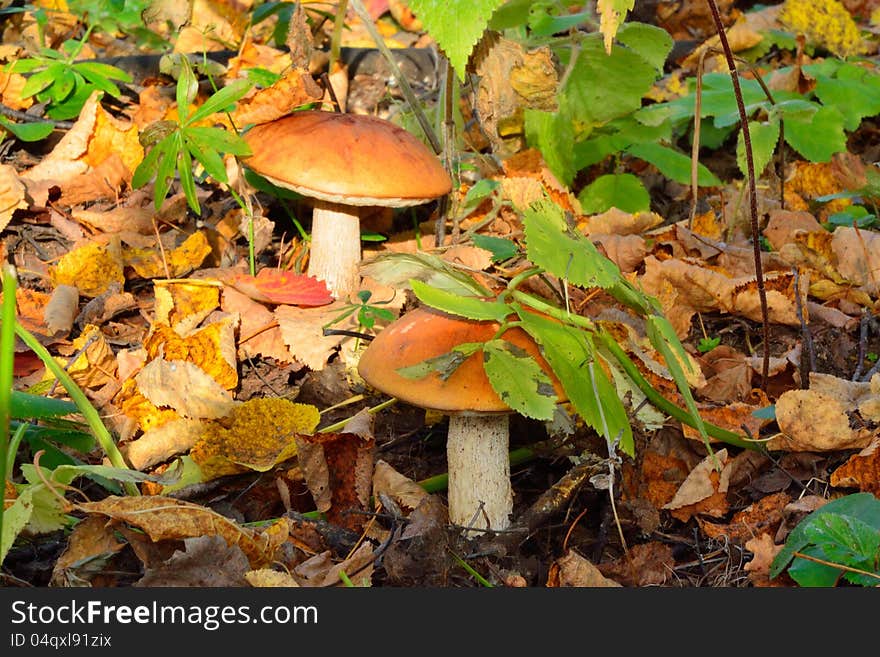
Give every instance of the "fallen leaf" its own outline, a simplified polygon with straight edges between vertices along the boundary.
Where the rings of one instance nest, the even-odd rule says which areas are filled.
[[[847,226],[839,226],[832,234],[831,247],[837,262],[837,268],[841,275],[873,297],[876,297],[880,288],[880,234],[874,231],[859,229]]]
[[[166,423],[156,428],[146,431],[140,437],[121,446],[121,450],[132,467],[138,470],[143,470],[163,462],[176,455],[184,453],[191,449],[204,432],[203,421],[184,418],[180,418]]]
[[[762,534],[772,535],[776,533],[783,519],[783,509],[792,499],[785,491],[769,495],[739,511],[734,514],[729,523],[714,523],[698,517],[697,521],[704,534],[710,538],[719,538],[724,537],[737,544],[746,544],[752,539]]]
[[[54,335],[69,333],[73,326],[74,321],[77,315],[79,302],[79,290],[74,286],[59,283],[54,289],[49,300],[44,309],[44,319],[47,330]]]
[[[556,559],[550,566],[547,582],[547,587],[555,588],[568,587],[622,587],[619,583],[603,575],[597,567],[584,557],[569,549],[563,556]]]
[[[153,280],[155,325],[166,324],[173,329],[178,336],[184,336],[198,334],[197,327],[215,310],[220,306],[220,296],[221,286],[214,281],[198,279],[184,279],[180,280]],[[235,362],[227,360],[231,367]],[[226,342],[231,336],[224,336]]]
[[[194,419],[207,418],[218,418],[226,416],[237,403],[233,400],[232,395],[220,386],[217,381],[194,363],[181,360],[167,360],[163,358],[155,358],[144,366],[142,370],[134,377],[138,388],[145,398],[158,407],[170,407],[181,416]]]
[[[848,487],[857,488],[861,491],[870,492],[880,499],[880,437],[876,437],[867,446],[858,453],[853,455],[842,465],[837,468],[832,474],[830,480],[831,485],[835,487]]]
[[[297,274],[287,271],[268,267],[260,270],[256,277],[248,274],[239,274],[229,279],[225,282],[254,300],[274,304],[284,304],[302,306],[322,306],[332,303],[333,297],[325,283],[312,276]]]
[[[286,305],[277,307],[274,313],[286,345],[295,358],[314,371],[320,371],[324,368],[330,356],[346,337],[338,335],[324,336],[323,331],[324,326],[333,320],[347,308],[343,301],[336,301],[331,304],[319,307],[303,308]],[[353,328],[349,325],[334,325],[333,328]]]
[[[124,285],[125,281],[122,259],[115,249],[92,243],[87,243],[71,250],[60,258],[49,270],[50,278],[54,286],[67,285],[76,287],[83,296],[95,297],[107,291],[112,284]]]
[[[386,494],[404,509],[414,509],[430,494],[416,482],[400,473],[384,460],[379,459],[376,463],[373,475],[373,495],[377,500],[380,494]]]
[[[144,575],[131,585],[137,587],[239,587],[244,585],[246,581],[243,574],[249,570],[249,562],[239,545],[230,545],[218,535],[207,535],[187,538],[183,538],[184,550],[175,550],[171,557],[163,563],[145,567]]]
[[[220,536],[231,546],[238,546],[245,554],[252,569],[270,565],[274,559],[276,550],[287,539],[287,523],[282,519],[264,527],[259,531],[239,525],[232,520],[203,506],[172,498],[160,496],[123,497],[109,496],[101,501],[77,504],[76,508],[85,513],[101,515],[140,528],[154,541],[191,538],[202,536]]]
[[[733,462],[728,458],[727,449],[723,448],[708,456],[693,469],[679,488],[672,500],[662,507],[671,511],[672,516],[684,522],[696,515],[703,514],[715,517],[722,517],[728,510],[727,493]],[[716,463],[721,465],[721,473],[716,468]]]
[[[326,551],[316,555],[295,567],[294,572],[298,577],[302,586],[330,587],[334,586],[339,587],[344,586],[339,573],[344,571],[355,586],[370,586],[373,572],[373,546],[368,542],[363,542],[350,556],[340,563],[333,563],[330,552]]]
[[[297,108],[320,100],[324,92],[308,71],[290,66],[279,79],[270,86],[257,92],[249,98],[241,100],[232,114],[233,122],[238,125],[267,123],[286,115]]]
[[[238,349],[239,357],[244,359],[259,356],[270,358],[280,363],[291,363],[295,360],[283,340],[281,332],[274,315],[268,308],[233,287],[225,286],[222,293],[221,306],[224,312],[235,314],[240,318]]]
[[[104,517],[94,516],[86,518],[77,524],[67,539],[66,547],[53,566],[51,580],[51,585],[56,587],[93,586],[92,576],[100,573],[109,557],[119,552],[126,545],[117,536]],[[96,564],[97,568],[90,568],[90,564]]]
[[[604,235],[639,235],[664,223],[663,217],[653,212],[643,212],[629,213],[613,207],[602,213],[585,217],[577,224],[577,228],[587,236]]]
[[[156,249],[141,249],[131,248],[122,250],[125,266],[132,268],[139,277],[148,279],[159,278],[181,278],[199,266],[211,252],[211,248],[204,231],[196,231],[190,235],[178,246],[169,252]]]
[[[769,574],[771,565],[775,557],[782,549],[783,545],[775,545],[771,536],[765,532],[747,541],[744,547],[753,553],[753,558],[743,566],[745,571],[749,573],[749,579],[754,587],[761,587],[788,586],[781,578],[770,579]]]
[[[289,573],[266,568],[257,570],[249,571],[244,574],[244,576],[250,586],[255,587],[300,587],[299,583]]]
[[[234,390],[238,384],[238,376],[234,333],[235,329],[235,317],[225,315],[187,334],[181,334],[165,324],[154,324],[152,330],[142,342],[149,359],[161,356],[167,361],[180,360],[196,365],[219,385],[227,390]]]
[[[15,169],[11,165],[0,164],[0,232],[8,226],[16,209],[26,209],[29,205],[26,196],[26,189],[24,184],[20,179]]]
[[[661,586],[669,580],[675,564],[672,548],[667,544],[655,541],[634,545],[628,549],[628,553],[612,561],[598,564],[598,569],[603,575],[612,579],[623,586],[643,587],[648,586]]]

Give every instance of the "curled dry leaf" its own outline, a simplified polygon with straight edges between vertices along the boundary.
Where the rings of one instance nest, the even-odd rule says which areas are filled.
[[[878,435],[876,427],[880,421],[880,375],[875,375],[870,382],[860,382],[848,381],[831,375],[811,372],[809,389],[786,390],[776,401],[776,418],[780,432],[768,441],[767,448],[773,450],[824,452],[845,449],[863,449]]]
[[[344,586],[339,573],[344,571],[355,586],[370,586],[373,572],[373,546],[368,542],[363,542],[343,561],[339,563],[333,563],[331,553],[327,551],[315,555],[294,568],[294,573],[298,576],[301,586],[329,587],[336,586]]]
[[[791,501],[791,497],[785,492],[779,492],[767,496],[734,514],[729,523],[714,523],[702,518],[696,518],[703,533],[710,538],[718,538],[725,537],[737,544],[747,544],[748,540],[764,533],[774,536],[783,520],[783,509]]]
[[[163,462],[176,455],[184,453],[190,450],[204,432],[203,421],[181,418],[166,423],[156,428],[147,431],[137,439],[126,444],[121,447],[124,455],[134,469],[143,470]]]
[[[745,543],[745,548],[753,553],[753,558],[743,567],[749,574],[749,578],[753,586],[759,587],[786,586],[781,580],[771,580],[769,576],[770,567],[775,557],[784,546],[774,544],[773,538],[767,533],[762,533]]]
[[[622,587],[619,583],[603,575],[597,567],[584,557],[569,549],[563,556],[557,559],[551,564],[548,575],[547,586],[552,588],[561,587]]]
[[[373,496],[378,499],[380,494],[387,495],[402,507],[406,509],[415,509],[429,494],[416,482],[400,473],[384,460],[379,459],[376,463],[373,475]]]
[[[143,342],[149,360],[161,356],[167,361],[180,360],[194,364],[226,390],[234,390],[238,384],[238,378],[235,343],[234,338],[235,318],[231,316],[225,316],[189,333],[184,336],[165,324],[154,324],[153,329]]]
[[[97,514],[139,528],[154,541],[189,538],[203,536],[220,536],[231,546],[239,546],[246,556],[251,568],[260,568],[274,562],[276,550],[288,537],[288,525],[285,519],[269,524],[259,531],[239,525],[232,520],[203,506],[172,498],[159,496],[124,497],[110,496],[100,501],[76,504],[77,510],[90,514]]]
[[[207,418],[218,418],[226,416],[236,404],[230,393],[218,384],[216,380],[194,363],[182,360],[167,360],[163,358],[156,358],[146,364],[134,378],[138,389],[144,397],[157,407],[170,407],[181,416],[194,419]]]
[[[880,497],[880,437],[875,437],[872,442],[858,453],[853,455],[832,473],[830,480],[831,485],[835,487],[848,487],[857,488],[861,491],[870,492],[876,496]]]
[[[245,584],[244,574],[249,568],[249,562],[243,551],[238,545],[228,544],[224,539],[216,535],[183,538],[184,550],[175,550],[171,556],[164,562],[144,567],[144,575],[132,586],[141,587],[239,587]]]
[[[260,90],[251,97],[240,101],[232,115],[235,125],[260,124],[269,122],[288,114],[298,107],[319,101],[323,94],[323,90],[315,81],[307,70],[291,67],[277,81],[267,88]]]
[[[75,286],[61,284],[56,287],[44,309],[44,317],[47,330],[53,334],[66,334],[71,330],[78,311],[79,291]]]
[[[104,559],[118,552],[125,547],[125,543],[119,540],[112,527],[108,525],[106,519],[100,516],[91,516],[78,523],[69,536],[66,547],[55,563],[52,571],[51,585],[61,587],[80,586],[85,582],[91,583],[89,577],[84,577],[79,567],[87,564],[91,561]]]

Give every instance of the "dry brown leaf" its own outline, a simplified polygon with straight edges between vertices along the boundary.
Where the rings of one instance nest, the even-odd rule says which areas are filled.
[[[176,455],[186,453],[204,432],[204,423],[200,420],[182,418],[167,423],[146,432],[136,440],[121,446],[124,455],[134,469],[143,470],[163,462]]]
[[[25,209],[29,206],[26,196],[25,184],[21,181],[15,169],[11,165],[0,164],[0,232],[8,226],[16,209]]]
[[[415,509],[429,494],[416,482],[400,473],[384,460],[380,459],[376,462],[372,483],[374,496],[377,500],[380,494],[386,494],[403,508],[408,509]]]
[[[247,26],[249,13],[236,4],[217,0],[192,0],[192,10],[189,20],[177,33],[174,43],[174,52],[183,53],[200,53],[205,50],[210,51],[225,50],[229,44],[237,44],[241,42]]]
[[[188,587],[192,588],[225,587],[239,587],[244,585],[246,581],[244,575],[249,569],[249,562],[240,546],[227,544],[223,537],[214,535],[183,538],[184,550],[176,550],[165,562],[145,566],[144,575],[132,585],[138,587]]]
[[[269,122],[286,115],[298,107],[320,100],[324,92],[307,70],[290,68],[272,85],[255,93],[252,97],[241,100],[232,114],[235,125],[258,124]]]
[[[697,390],[700,396],[710,400],[723,403],[731,400],[744,401],[749,398],[752,388],[752,369],[747,363],[745,354],[727,345],[720,345],[700,356],[699,362],[706,378],[706,384]]]
[[[616,208],[612,208],[603,213],[583,218],[578,224],[578,229],[586,235],[592,236],[601,235],[639,235],[662,224],[665,220],[655,212],[645,212],[629,213]]]
[[[182,360],[167,360],[163,358],[155,358],[146,364],[134,378],[142,395],[157,407],[170,407],[181,416],[194,419],[225,417],[237,403],[233,400],[232,395],[218,384],[216,380],[194,363]]]
[[[27,81],[26,77],[19,73],[8,73],[4,70],[0,70],[0,101],[5,106],[13,110],[23,111],[28,109],[34,102],[33,95],[22,99],[21,92]],[[4,56],[3,61],[11,61],[13,57],[5,58]]]
[[[697,521],[704,534],[710,538],[716,538],[725,537],[737,544],[744,544],[763,533],[774,535],[783,520],[783,508],[791,501],[791,497],[785,492],[779,492],[767,496],[734,514],[729,524],[714,523],[698,517]]]
[[[92,516],[85,519],[76,525],[67,540],[67,545],[64,551],[57,559],[52,569],[51,585],[56,587],[87,586],[93,585],[91,578],[85,576],[81,569],[87,568],[90,561],[97,560],[98,566],[103,565],[103,560],[125,548],[125,543],[120,541],[105,518],[98,516]]]
[[[619,583],[604,576],[597,567],[584,557],[569,549],[563,556],[558,558],[551,564],[548,575],[547,587],[621,587]]]
[[[339,575],[343,570],[355,586],[370,586],[373,572],[373,546],[368,542],[364,542],[347,558],[342,562],[334,564],[329,551],[322,552],[299,564],[295,567],[294,572],[299,578],[302,586],[328,587],[344,585]]]
[[[599,234],[591,236],[594,241],[600,245],[608,258],[618,266],[623,273],[631,273],[636,271],[641,265],[647,253],[647,248],[644,238],[639,235],[612,235]]]
[[[873,493],[876,497],[880,497],[880,437],[875,437],[872,442],[858,453],[853,455],[832,473],[830,480],[831,485],[835,487],[848,487],[857,488],[861,491]]]
[[[323,327],[337,317],[347,307],[343,301],[337,301],[326,306],[307,308],[301,308],[294,306],[280,306],[275,309],[274,315],[279,325],[284,342],[296,359],[314,371],[323,370],[329,357],[344,339],[352,340],[339,335],[323,336]],[[347,329],[355,328],[351,323],[334,324],[332,328]]]
[[[780,250],[784,244],[791,242],[796,231],[816,232],[825,230],[811,212],[775,209],[770,211],[767,225],[762,232],[774,250]]]
[[[238,353],[241,358],[260,356],[271,358],[280,363],[292,363],[294,359],[283,340],[281,331],[276,322],[274,314],[267,308],[231,286],[224,285],[221,306],[225,312],[237,314],[241,321],[239,330]]]
[[[775,557],[782,549],[783,545],[775,545],[772,537],[768,533],[763,533],[745,543],[745,548],[754,554],[752,560],[745,564],[744,568],[749,574],[749,578],[753,586],[760,587],[786,586],[787,584],[780,578],[771,580],[769,576],[770,567]]]
[[[860,287],[872,297],[876,297],[880,288],[880,234],[874,231],[858,229],[846,226],[840,226],[833,232],[831,240],[831,248],[836,259],[837,269],[848,281]]]
[[[628,553],[612,561],[598,564],[598,568],[602,574],[625,586],[641,587],[650,586],[659,586],[665,584],[672,573],[675,561],[671,547],[667,544],[655,541],[630,546]]]
[[[875,375],[870,382],[855,382],[842,379],[826,374],[810,372],[810,389],[786,390],[776,401],[776,418],[780,431],[767,442],[767,448],[773,450],[817,452],[865,448],[877,435],[876,425],[880,419],[880,375]]]
[[[260,568],[273,562],[277,548],[286,540],[288,533],[286,520],[282,519],[265,527],[260,531],[238,525],[234,521],[203,506],[172,498],[160,496],[123,497],[110,496],[100,501],[78,504],[76,509],[91,514],[98,514],[140,528],[154,541],[188,538],[202,536],[221,536],[229,546],[236,545],[245,553],[252,568]]]
[[[686,523],[694,515],[703,514],[715,517],[722,517],[728,510],[727,493],[730,477],[733,470],[733,461],[728,457],[727,449],[723,448],[708,456],[693,469],[679,488],[672,500],[662,507],[671,511],[672,516]],[[716,468],[716,463],[721,465],[721,473]]]

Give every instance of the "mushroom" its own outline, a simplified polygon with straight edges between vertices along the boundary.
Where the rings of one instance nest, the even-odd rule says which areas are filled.
[[[248,167],[274,184],[314,199],[308,274],[324,281],[335,297],[344,299],[359,289],[361,252],[359,206],[403,207],[423,204],[449,193],[452,187],[451,179],[439,161],[425,145],[405,129],[378,117],[307,110],[295,112],[282,118],[253,127],[244,136],[253,153],[243,160]]]
[[[516,412],[499,398],[485,374],[480,350],[470,355],[444,380],[436,371],[420,379],[405,378],[397,370],[444,354],[463,343],[487,341],[495,337],[500,325],[492,321],[474,321],[461,318],[421,305],[386,326],[361,354],[357,370],[364,381],[377,390],[415,406],[440,411],[450,416],[447,439],[448,501],[450,522],[460,526],[501,530],[509,526],[513,503],[509,458],[509,414]],[[514,327],[505,331],[501,337],[527,352],[550,377],[560,401],[566,398],[561,386],[531,337],[520,328]]]

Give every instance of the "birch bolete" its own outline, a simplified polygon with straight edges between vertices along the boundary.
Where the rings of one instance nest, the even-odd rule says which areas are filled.
[[[373,388],[414,406],[439,411],[450,416],[447,439],[448,501],[450,522],[473,529],[503,530],[509,526],[513,505],[509,458],[509,415],[515,412],[498,396],[485,373],[480,349],[470,354],[444,379],[436,370],[424,377],[415,379],[402,376],[397,370],[440,356],[465,343],[482,343],[495,338],[500,325],[493,321],[473,321],[450,315],[426,306],[420,306],[386,326],[361,354],[358,370],[362,378]],[[528,352],[553,382],[556,395],[561,400],[566,399],[564,391],[532,338],[520,328],[512,327],[499,337]]]
[[[451,179],[437,157],[423,143],[407,130],[378,117],[309,110],[296,112],[276,120],[256,126],[243,135],[253,154],[242,160],[246,166],[279,187],[292,190],[313,200],[308,274],[322,280],[335,297],[344,300],[359,289],[360,281],[361,242],[359,208],[364,206],[403,207],[423,204],[448,194],[452,187]]]

